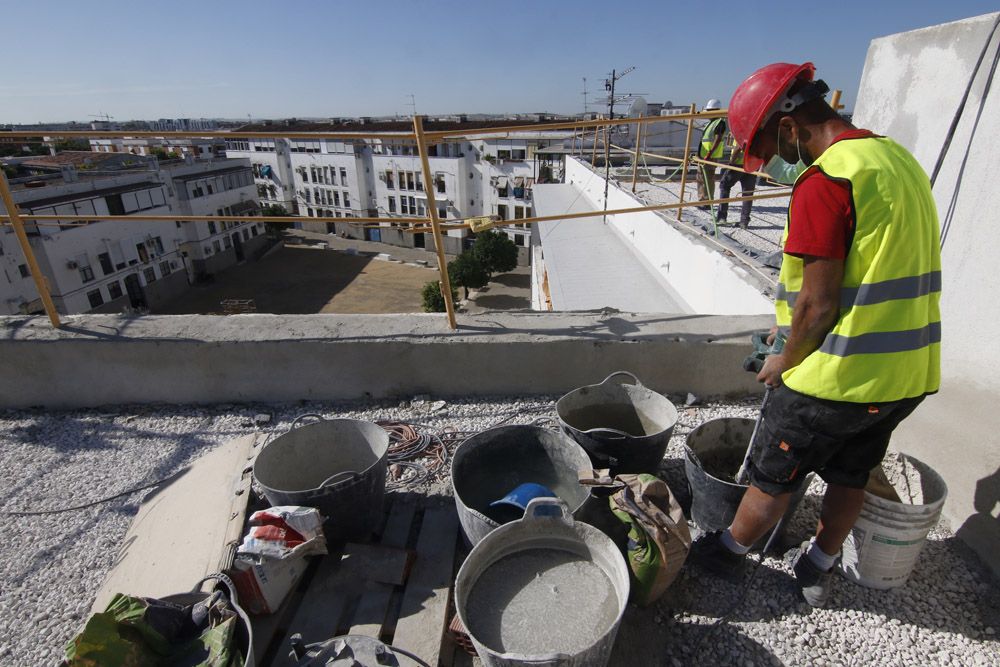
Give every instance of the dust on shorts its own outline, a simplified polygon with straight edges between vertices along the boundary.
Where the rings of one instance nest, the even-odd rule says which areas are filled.
[[[923,396],[884,403],[852,403],[820,399],[799,393],[783,385],[773,390],[764,410],[760,427],[751,452],[750,480],[754,486],[773,496],[798,490],[809,472],[815,472],[828,483],[854,488],[865,488],[870,470],[883,460],[892,431],[923,401]]]

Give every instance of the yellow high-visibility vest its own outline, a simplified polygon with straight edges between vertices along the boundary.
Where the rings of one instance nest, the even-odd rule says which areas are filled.
[[[841,140],[829,147],[813,164],[829,177],[850,182],[856,221],[846,258],[839,318],[819,348],[782,376],[786,386],[801,393],[823,399],[852,402],[885,402],[924,395],[939,389],[941,327],[939,305],[941,286],[940,234],[936,208],[927,175],[909,151],[888,138],[870,137]],[[785,253],[780,273],[776,304],[777,324],[787,332],[791,326],[796,298],[802,286],[803,260]],[[793,221],[789,215],[782,240],[783,247]]]
[[[716,160],[722,157],[725,141],[720,139],[714,151],[712,149],[713,143],[715,143],[716,131],[720,123],[724,123],[724,118],[716,118],[708,123],[704,129],[701,140],[699,154],[699,158]],[[711,149],[711,155],[708,154]]]

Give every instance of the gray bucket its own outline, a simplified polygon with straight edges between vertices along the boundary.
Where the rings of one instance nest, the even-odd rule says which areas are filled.
[[[317,415],[303,415],[294,421],[289,431],[266,444],[258,455],[254,465],[254,478],[271,505],[297,505],[317,508],[324,517],[324,532],[328,544],[343,540],[363,540],[370,536],[382,517],[386,478],[389,437],[385,430],[371,422],[348,419],[325,420]],[[299,426],[299,421],[306,417],[317,417],[320,421]]]
[[[692,496],[691,517],[700,529],[707,532],[722,530],[730,526],[748,485],[736,484],[733,480],[742,464],[754,430],[755,420],[744,418],[719,418],[705,422],[694,429],[688,434],[685,446],[685,470]],[[806,479],[790,502],[786,517],[791,517],[805,493],[808,483]]]
[[[610,375],[599,384],[585,386],[570,392],[557,401],[556,410],[562,428],[588,452],[595,468],[611,468],[612,474],[625,473],[655,473],[662,460],[678,418],[677,410],[667,398],[647,388],[631,372],[619,371]],[[630,377],[634,384],[623,384],[617,380],[618,376]]]
[[[536,426],[513,425],[488,429],[469,438],[456,451],[452,464],[451,479],[462,530],[468,544],[475,545],[498,526],[518,517],[512,517],[502,508],[490,507],[490,503],[503,497],[520,484],[532,482],[549,487],[575,514],[589,498],[589,489],[579,484],[579,471],[591,469],[591,462],[581,447],[564,434]]]
[[[512,667],[526,665],[547,665],[559,667],[601,667],[607,664],[629,595],[629,572],[624,558],[611,540],[594,527],[572,519],[565,504],[552,498],[537,498],[529,502],[524,518],[497,528],[472,549],[458,573],[455,588],[456,609],[484,665],[488,667]]]

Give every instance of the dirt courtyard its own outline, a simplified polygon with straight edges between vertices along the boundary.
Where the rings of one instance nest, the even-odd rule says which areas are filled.
[[[437,272],[433,270],[305,245],[288,245],[258,262],[247,262],[216,275],[213,282],[194,286],[182,296],[166,306],[156,310],[156,314],[222,314],[221,301],[227,299],[254,299],[257,312],[279,314],[342,313],[401,313],[422,312],[420,290],[424,283],[437,279]]]

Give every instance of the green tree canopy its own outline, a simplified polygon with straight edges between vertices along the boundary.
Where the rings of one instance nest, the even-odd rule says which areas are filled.
[[[517,265],[518,251],[517,246],[503,233],[491,230],[478,234],[471,252],[477,257],[482,265],[490,275],[500,273],[504,273],[515,269]]]
[[[440,281],[432,281],[425,284],[421,291],[422,301],[422,305],[424,312],[446,312],[445,300],[440,285]],[[452,286],[452,297],[453,303],[457,298],[455,288]]]
[[[449,277],[452,285],[461,285],[464,289],[466,300],[470,288],[475,289],[485,286],[489,281],[490,275],[476,255],[469,251],[465,251],[449,263],[447,267]]]

